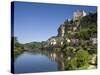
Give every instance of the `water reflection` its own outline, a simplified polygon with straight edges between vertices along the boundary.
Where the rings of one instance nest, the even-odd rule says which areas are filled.
[[[64,62],[63,55],[61,53],[50,51],[44,50],[40,51],[42,50],[36,50],[32,51],[26,51],[17,57],[16,58],[14,63],[15,69],[14,67],[15,73],[24,73],[37,72],[41,72],[56,71],[63,71],[64,69],[64,64],[63,60]]]
[[[59,71],[63,71],[65,69],[64,64],[64,58],[62,53],[53,51],[43,50],[42,52],[40,49],[40,53],[42,53],[42,54],[47,56],[50,60],[55,61],[58,65],[57,64],[57,68]]]
[[[52,60],[57,62],[58,66],[57,67],[59,71],[65,70],[64,69],[64,59],[62,54],[61,53],[51,52],[49,54],[48,52],[48,57]]]

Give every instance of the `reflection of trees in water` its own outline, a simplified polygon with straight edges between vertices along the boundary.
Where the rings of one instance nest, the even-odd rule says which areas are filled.
[[[58,70],[64,70],[64,59],[62,54],[61,53],[53,52],[49,52],[48,55],[48,57],[52,60],[57,62],[58,66]]]
[[[14,61],[15,63],[16,59],[25,51],[20,51],[18,52],[14,52]],[[12,58],[13,58],[13,57],[12,56]]]
[[[28,52],[33,55],[34,54],[35,55],[39,54],[47,56],[51,61],[55,61],[57,64],[58,69],[59,71],[63,71],[64,69],[64,61],[63,54],[62,54],[59,52],[52,51],[46,50],[32,50],[28,51]],[[21,53],[17,55],[15,59],[19,58],[17,57],[19,56],[23,53]],[[27,52],[27,51],[26,50],[26,52]]]
[[[46,50],[42,50],[42,52],[40,49],[40,54],[45,55],[51,60],[56,62],[58,66],[58,70],[61,70],[59,71],[64,70],[64,61],[63,54],[59,53],[61,52],[50,51]]]

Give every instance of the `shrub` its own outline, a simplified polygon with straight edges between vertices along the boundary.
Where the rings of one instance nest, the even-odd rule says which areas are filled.
[[[73,70],[77,69],[77,65],[76,58],[74,58],[70,60],[66,63],[65,64],[65,69],[68,70]]]
[[[89,53],[87,51],[80,49],[82,50],[77,51],[74,57],[67,62],[65,64],[65,68],[69,70],[73,70],[82,68],[83,67],[87,68],[89,63]]]
[[[87,66],[89,62],[89,53],[87,51],[83,50],[79,50],[76,54],[77,62],[77,68],[85,66]]]

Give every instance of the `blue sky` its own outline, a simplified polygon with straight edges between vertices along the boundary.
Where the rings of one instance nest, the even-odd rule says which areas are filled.
[[[64,21],[68,18],[72,18],[73,14],[76,10],[85,10],[87,12],[94,12],[98,9],[96,7],[92,6],[82,6],[70,5],[54,4],[49,4],[39,3],[23,2],[14,2],[14,37],[15,35],[18,39],[20,43],[26,43],[34,41],[45,41],[52,36],[56,36],[57,34],[57,30],[60,25],[63,24]]]

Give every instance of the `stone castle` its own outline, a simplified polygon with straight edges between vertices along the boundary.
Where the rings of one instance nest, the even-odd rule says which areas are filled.
[[[84,10],[82,11],[77,10],[77,11],[73,13],[73,21],[77,21],[76,20],[78,21],[83,17],[87,15],[87,14]]]
[[[63,24],[59,26],[61,27],[58,28],[58,35],[56,36],[54,36],[48,39],[47,42],[47,46],[53,46],[58,47],[62,45],[63,45],[64,41],[66,40],[67,42],[71,42],[75,43],[78,42],[78,39],[74,37],[74,34],[73,37],[75,38],[70,38],[66,36],[70,33],[72,33],[70,34],[77,32],[80,28],[80,22],[81,18],[87,15],[88,14],[84,11],[81,11],[77,10],[77,11],[73,13],[73,16],[72,23],[70,23],[66,25]]]

